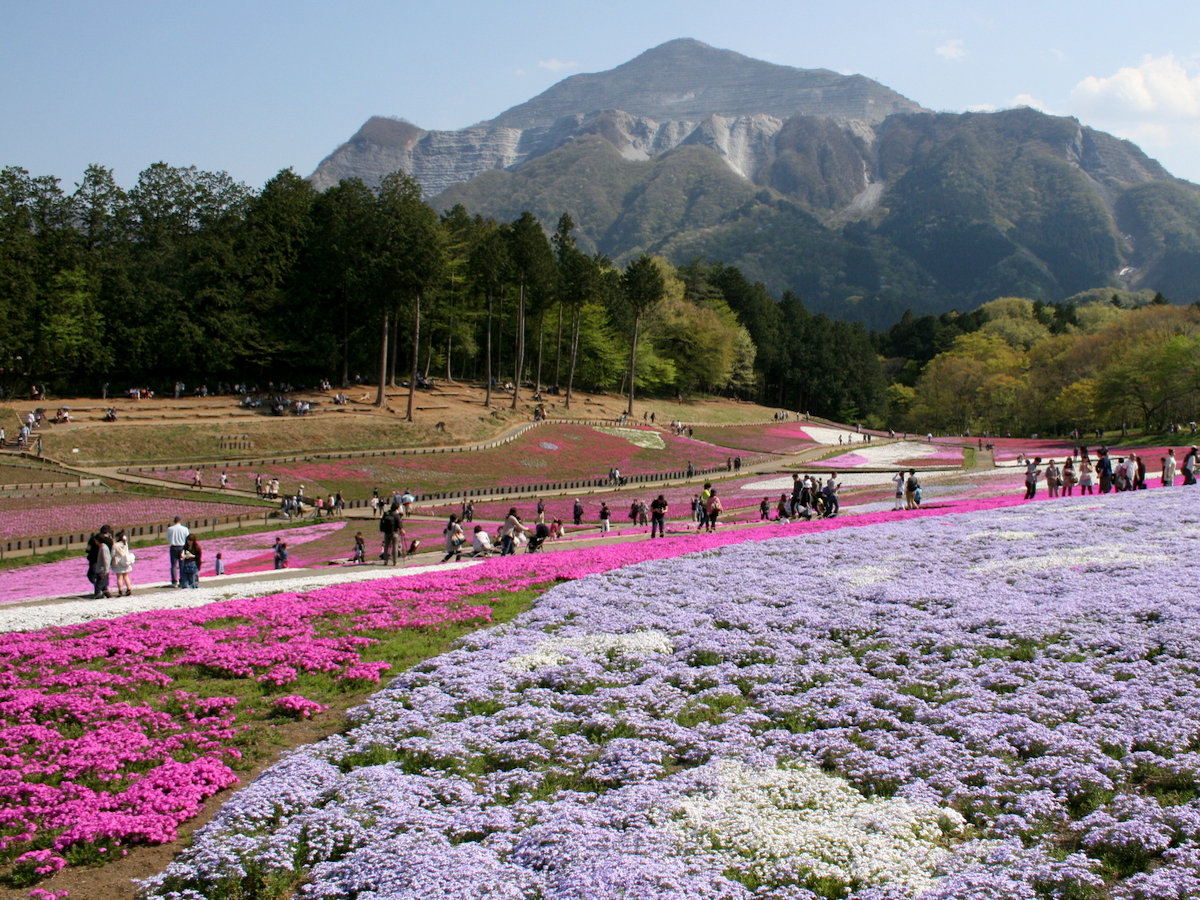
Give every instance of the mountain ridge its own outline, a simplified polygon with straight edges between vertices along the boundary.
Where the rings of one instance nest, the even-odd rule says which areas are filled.
[[[997,112],[935,113],[864,77],[788,68],[683,38],[658,46],[607,72],[574,75],[488,121],[455,131],[427,131],[405,121],[373,118],[320,166],[311,179],[319,189],[351,176],[372,184],[398,168],[413,176],[440,211],[460,202],[471,212],[508,221],[528,208],[548,226],[568,210],[579,227],[580,245],[623,262],[641,252],[660,253],[679,263],[701,255],[737,266],[776,293],[796,291],[812,309],[884,326],[908,309],[933,312],[972,308],[1006,293],[1055,302],[1092,287],[1171,289],[1171,300],[1200,301],[1200,189],[1171,175],[1133,144],[1066,118],[1023,108]]]

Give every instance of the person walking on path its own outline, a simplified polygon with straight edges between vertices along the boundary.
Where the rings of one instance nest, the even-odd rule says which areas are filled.
[[[167,528],[166,534],[169,550],[170,572],[170,580],[172,588],[180,586],[180,566],[183,550],[190,532],[187,526],[183,525],[180,517],[176,516],[171,526]]]
[[[459,523],[457,515],[451,514],[443,533],[445,540],[445,555],[440,562],[444,563],[454,557],[456,562],[461,559],[461,548],[465,540],[465,534],[462,527]]]
[[[895,494],[893,511],[897,511],[904,508],[905,483],[906,480],[903,471],[898,471],[892,479],[895,485]]]
[[[582,521],[584,513],[584,508],[580,499],[576,498],[573,505],[573,523],[576,527],[582,525]]]
[[[1041,462],[1041,457],[1036,457],[1027,461],[1025,475],[1025,492],[1024,499],[1030,500],[1036,497],[1037,483],[1042,471],[1037,468]]]
[[[528,533],[529,529],[522,522],[515,508],[510,508],[501,529],[500,535],[501,539],[501,556],[515,555],[518,535]]]
[[[87,550],[88,576],[93,586],[93,599],[109,598],[112,596],[109,589],[113,546],[111,528],[108,524],[101,526],[100,530],[89,539]]]
[[[599,514],[600,526],[601,534],[609,534],[611,514],[606,502],[602,502]]]
[[[132,590],[129,576],[136,560],[136,556],[129,546],[126,532],[122,529],[117,532],[114,540],[112,556],[111,571],[117,578],[118,596],[131,596]]]
[[[1197,463],[1198,450],[1197,446],[1192,446],[1184,458],[1182,465],[1182,471],[1184,478],[1184,485],[1195,485],[1197,480],[1195,475],[1195,471]]]

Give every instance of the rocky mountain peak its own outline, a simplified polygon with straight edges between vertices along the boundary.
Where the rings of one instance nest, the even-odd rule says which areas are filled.
[[[923,111],[918,104],[863,76],[846,76],[824,69],[807,70],[769,63],[690,39],[669,40],[608,71],[570,76],[535,97],[487,121],[453,132],[426,132],[404,121],[372,117],[355,135],[321,163],[311,180],[321,190],[347,177],[359,177],[372,186],[398,168],[414,177],[430,197],[493,168],[511,168],[577,138],[582,124],[594,130],[599,117],[619,114],[633,124],[616,130],[629,138],[617,147],[630,158],[655,156],[686,142],[707,143],[723,154],[732,148],[728,161],[733,170],[744,176],[757,167],[751,159],[763,156],[761,148],[788,118],[803,115],[874,126],[893,114]],[[727,139],[731,127],[736,137],[731,145]]]

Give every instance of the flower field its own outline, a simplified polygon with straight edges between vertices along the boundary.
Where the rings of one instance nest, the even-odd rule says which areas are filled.
[[[195,609],[150,611],[118,619],[5,636],[0,657],[0,876],[10,884],[29,883],[68,864],[89,864],[126,853],[130,845],[173,841],[178,825],[196,814],[208,796],[238,781],[235,771],[253,725],[280,716],[307,717],[321,706],[294,692],[296,687],[323,682],[352,689],[377,682],[390,663],[370,656],[383,634],[489,620],[489,606],[463,603],[462,583],[438,587],[428,576],[416,591],[406,579],[329,587],[300,596],[293,593],[215,603]]]
[[[745,452],[787,454],[811,447],[819,443],[799,421],[730,427],[698,426],[693,427],[693,438],[715,445]]]
[[[243,504],[217,503],[182,499],[146,497],[142,495],[119,492],[98,494],[58,493],[40,493],[17,497],[0,497],[0,540],[65,534],[95,530],[105,523],[111,524],[115,530],[137,525],[169,524],[177,514],[186,520],[240,515],[261,516],[264,509]]]
[[[1200,576],[1200,531],[1194,491],[1181,490],[1010,505],[961,515],[903,514],[743,532],[771,540],[689,539],[702,552],[667,560],[684,538],[496,562],[489,576],[570,577],[510,625],[465,636],[455,650],[413,667],[351,714],[352,729],[289,756],[229,802],[186,852],[145,888],[155,898],[492,897],[850,898],[864,900],[1003,898],[1178,900],[1200,896],[1200,620],[1191,597]],[[431,598],[453,595],[449,573],[431,585]]]
[[[470,452],[470,466],[465,465],[463,453],[407,454],[385,457],[356,458],[265,466],[261,470],[265,478],[278,478],[282,493],[294,493],[302,483],[308,496],[326,495],[340,490],[350,497],[365,497],[377,486],[381,493],[411,488],[416,493],[458,491],[483,485],[516,487],[551,482],[603,478],[612,466],[626,474],[683,471],[690,460],[699,469],[723,464],[732,452],[652,428],[633,427],[611,428],[553,424],[530,430],[504,446]],[[253,491],[256,471],[245,469],[229,469],[230,487]],[[194,470],[163,470],[144,474],[175,482],[190,483]],[[212,486],[218,482],[221,469],[203,469],[204,484]]]

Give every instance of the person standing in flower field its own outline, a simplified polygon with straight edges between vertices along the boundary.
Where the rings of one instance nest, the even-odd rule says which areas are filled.
[[[129,576],[136,560],[136,556],[129,546],[126,532],[122,529],[117,532],[113,545],[111,571],[117,578],[118,596],[131,596],[132,590]]]
[[[274,568],[277,570],[284,569],[288,567],[289,556],[286,542],[277,542],[274,554]]]
[[[706,509],[705,528],[707,533],[712,533],[715,529],[719,515],[723,509],[721,501],[717,494],[716,487],[710,489]]]
[[[180,517],[176,516],[171,526],[167,528],[166,534],[169,550],[170,574],[171,587],[176,587],[180,586],[180,563],[184,546],[189,535],[189,530],[181,521]]]
[[[573,505],[573,524],[577,526],[581,526],[584,513],[584,508],[580,499],[576,498]]]
[[[181,554],[180,569],[180,587],[198,589],[198,575],[202,560],[202,550],[194,534],[189,534]]]
[[[1079,473],[1079,483],[1081,495],[1088,494],[1094,494],[1093,471],[1093,465],[1088,457],[1085,453],[1081,458]]]
[[[1165,487],[1173,487],[1175,483],[1176,469],[1176,462],[1173,447],[1167,450],[1167,456],[1162,459],[1162,485]]]
[[[380,517],[379,528],[382,538],[380,559],[386,564],[396,565],[397,559],[397,544],[401,537],[401,528],[398,504],[394,504]]]
[[[89,540],[86,553],[88,565],[88,577],[93,586],[93,599],[109,598],[113,595],[109,591],[113,544],[110,525],[105,524]]]
[[[1109,493],[1112,489],[1113,483],[1113,469],[1111,460],[1109,457],[1107,449],[1102,447],[1098,452],[1098,459],[1096,465],[1100,493],[1105,494]]]
[[[1048,496],[1052,498],[1059,496],[1059,488],[1061,475],[1056,463],[1051,458],[1045,472],[1048,494]]]
[[[599,513],[600,529],[602,534],[608,534],[610,527],[611,514],[606,502],[602,502]]]
[[[1182,471],[1184,478],[1184,486],[1196,484],[1196,480],[1195,472],[1197,461],[1198,450],[1197,446],[1192,446],[1184,458],[1182,465]]]
[[[895,485],[895,495],[893,511],[897,511],[903,508],[904,504],[905,484],[906,479],[903,471],[898,471],[892,479]]]
[[[920,484],[919,480],[914,469],[910,469],[905,484],[905,509],[910,510],[918,508],[920,502],[919,498]]]
[[[651,537],[665,537],[665,518],[669,505],[665,498],[664,494],[660,493],[651,504]]]

